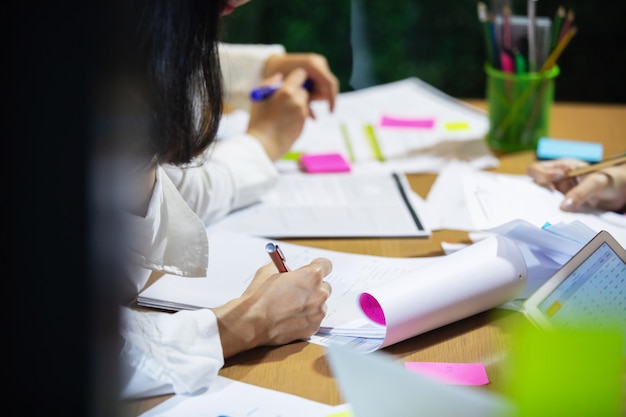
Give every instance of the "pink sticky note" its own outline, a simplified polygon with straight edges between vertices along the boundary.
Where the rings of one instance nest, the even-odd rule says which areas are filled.
[[[413,128],[420,129],[433,129],[435,121],[433,118],[405,118],[395,117],[383,115],[380,121],[380,126],[385,127]]]
[[[409,370],[440,381],[448,384],[457,385],[484,385],[489,383],[484,365],[479,363],[458,363],[436,362],[405,362],[405,367]]]
[[[350,171],[350,166],[340,153],[325,153],[323,154],[305,154],[301,155],[299,161],[300,165],[305,172],[312,173],[346,172]]]

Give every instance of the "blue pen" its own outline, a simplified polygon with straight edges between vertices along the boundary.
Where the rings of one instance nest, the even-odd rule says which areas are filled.
[[[261,101],[270,97],[277,90],[282,86],[282,82],[272,84],[268,86],[264,86],[255,88],[250,92],[250,97],[252,101]],[[308,79],[303,83],[303,88],[311,92],[313,85],[312,80]]]

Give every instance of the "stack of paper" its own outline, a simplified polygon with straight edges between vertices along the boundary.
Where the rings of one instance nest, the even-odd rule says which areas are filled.
[[[357,345],[364,351],[372,351],[502,304],[513,298],[522,290],[526,280],[526,269],[520,254],[505,238],[493,237],[450,256],[429,258],[392,258],[336,252],[281,242],[280,246],[291,269],[296,269],[319,257],[329,258],[333,264],[333,271],[326,279],[334,288],[327,303],[328,311],[320,330],[310,341],[323,345],[334,343]],[[249,284],[258,268],[270,261],[264,250],[267,240],[218,229],[209,235],[209,273],[207,278],[185,278],[166,274],[138,295],[138,305],[174,310],[217,307],[242,294]],[[366,290],[372,299],[377,300],[386,319],[385,323],[374,321],[359,301]]]

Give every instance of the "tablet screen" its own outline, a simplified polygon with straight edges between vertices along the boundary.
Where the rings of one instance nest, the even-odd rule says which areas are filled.
[[[537,306],[545,319],[552,327],[566,329],[582,325],[601,328],[620,319],[622,326],[626,317],[626,264],[606,242],[600,245],[593,253],[554,288]]]

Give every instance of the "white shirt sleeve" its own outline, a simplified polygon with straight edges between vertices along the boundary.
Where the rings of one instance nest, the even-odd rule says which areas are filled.
[[[208,269],[208,239],[205,225],[195,212],[190,208],[168,176],[164,172],[162,168],[158,166],[154,190],[145,217],[128,215],[129,234],[130,274],[137,292],[143,288],[149,276],[150,271],[156,271],[190,277],[205,277]]]
[[[224,362],[219,331],[214,313],[210,310],[184,311],[173,314],[158,312],[142,312],[121,306],[119,329],[124,342],[120,357],[121,370],[124,378],[121,395],[126,398],[130,398],[173,393],[191,393],[211,385]],[[206,276],[208,265],[208,239],[203,222],[189,207],[161,168],[157,168],[154,190],[145,217],[128,215],[131,239],[129,243],[131,278],[137,292],[142,289],[151,271],[155,270],[189,277]]]
[[[224,363],[216,318],[211,310],[181,311],[173,314],[157,312],[142,312],[122,307],[120,318],[121,330],[125,343],[121,353],[122,375],[125,379],[121,394],[122,398],[134,398],[171,393],[182,394],[190,394],[211,385]]]
[[[246,206],[255,202],[265,193],[277,183],[279,173],[273,161],[269,158],[261,144],[254,137],[244,134],[217,142],[205,156],[206,160],[202,165],[186,168],[168,164],[163,165],[164,170],[189,206],[203,221],[207,225],[220,219],[233,210]]]
[[[263,68],[267,59],[272,55],[281,55],[286,53],[285,49],[282,45],[276,44],[234,44],[220,43],[219,48],[220,61],[225,90],[225,99],[227,103],[237,109],[249,110],[250,102],[249,97],[249,93],[251,89],[259,85]]]

